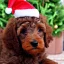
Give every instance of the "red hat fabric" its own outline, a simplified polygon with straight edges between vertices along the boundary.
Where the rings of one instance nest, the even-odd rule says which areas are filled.
[[[16,17],[14,18],[27,16],[34,17],[38,17],[39,19],[39,12],[36,8],[35,10],[35,7],[25,0],[9,0],[8,2],[8,6],[5,11],[8,15],[9,14],[12,12],[12,14]]]

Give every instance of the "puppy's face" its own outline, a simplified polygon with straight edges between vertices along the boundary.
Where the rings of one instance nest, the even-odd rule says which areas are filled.
[[[32,18],[33,20],[28,19],[30,20],[26,21],[28,20],[24,20],[22,23],[21,18],[16,19],[18,20],[17,23],[17,36],[19,37],[21,46],[23,47],[21,48],[29,54],[33,55],[37,55],[41,53],[42,52],[44,52],[45,45],[44,40],[44,35],[46,31],[46,27],[45,24],[38,19]]]

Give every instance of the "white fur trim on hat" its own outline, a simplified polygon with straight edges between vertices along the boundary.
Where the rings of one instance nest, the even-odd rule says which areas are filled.
[[[12,8],[6,8],[5,11],[8,15],[9,14],[12,12]]]
[[[31,17],[35,17],[39,18],[39,11],[36,9],[25,9],[21,10],[15,10],[14,16],[16,17],[14,18],[21,17],[30,16]]]

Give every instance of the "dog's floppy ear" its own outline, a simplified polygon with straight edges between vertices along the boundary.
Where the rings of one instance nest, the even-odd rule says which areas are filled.
[[[19,45],[16,32],[17,32],[16,27],[16,22],[15,24],[16,19],[15,18],[11,18],[7,24],[6,27],[3,32],[3,41],[5,45],[7,48],[12,50],[16,52],[17,53],[19,53],[19,48],[20,50]]]
[[[41,21],[45,24],[46,28],[46,33],[45,31],[44,36],[45,46],[46,48],[49,47],[49,44],[52,39],[53,41],[52,34],[52,29],[47,23],[46,17],[42,15],[40,15],[40,17]]]

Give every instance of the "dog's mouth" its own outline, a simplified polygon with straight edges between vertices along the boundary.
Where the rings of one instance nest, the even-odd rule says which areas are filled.
[[[39,50],[41,48],[32,48],[27,51],[35,50]]]
[[[36,56],[41,53],[44,52],[44,48],[40,49],[42,48],[35,47],[37,48],[31,48],[27,50],[25,50],[27,53],[33,56]]]

